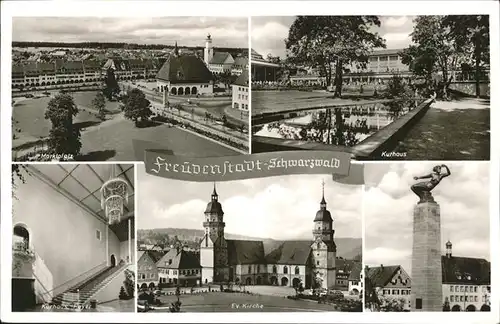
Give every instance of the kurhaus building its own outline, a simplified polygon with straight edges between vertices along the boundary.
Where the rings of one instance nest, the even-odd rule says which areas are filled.
[[[246,240],[230,240],[225,238],[224,230],[225,226],[223,209],[214,185],[211,201],[207,204],[203,226],[205,230],[205,235],[200,244],[201,283],[222,282],[231,282],[249,285],[269,285],[292,286],[297,287],[300,283],[306,288],[316,287],[331,288],[336,285],[336,248],[334,237],[333,220],[330,213],[327,209],[326,201],[323,194],[320,207],[313,220],[313,240],[275,241],[271,242]]]

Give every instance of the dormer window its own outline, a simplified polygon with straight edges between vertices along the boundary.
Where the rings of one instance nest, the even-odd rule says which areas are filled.
[[[169,259],[168,264],[171,265],[172,263],[172,259]]]

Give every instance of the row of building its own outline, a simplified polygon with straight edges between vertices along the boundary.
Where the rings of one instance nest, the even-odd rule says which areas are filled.
[[[447,242],[446,247],[446,255],[441,257],[442,273],[443,308],[447,302],[451,311],[489,311],[491,304],[490,300],[491,290],[491,281],[490,262],[484,259],[465,257],[457,257],[452,254],[452,246],[451,242]],[[407,272],[399,265],[387,266],[381,265],[378,267],[368,267],[365,269],[366,279],[378,295],[385,299],[399,299],[403,301],[403,308],[408,311],[412,308],[411,301],[411,279]]]
[[[224,231],[225,226],[223,210],[215,187],[205,211],[205,220],[203,224],[205,235],[200,243],[199,254],[179,247],[160,256],[157,251],[141,251],[138,257],[138,288],[153,288],[159,285],[172,286],[178,285],[188,287],[203,284],[232,282],[236,284],[253,285],[270,285],[290,287],[297,287],[301,285],[306,289],[315,288],[352,290],[355,294],[362,291],[360,262],[348,261],[336,256],[337,249],[334,238],[333,220],[323,197],[313,222],[313,240],[271,241],[243,240],[230,240],[225,238]]]
[[[23,63],[12,64],[12,89],[20,89],[46,87],[68,84],[89,83],[102,81],[106,71],[112,68],[118,80],[156,79],[158,73],[173,53],[181,54],[176,44],[174,51],[165,57],[153,58],[143,58],[131,59],[112,56],[105,59],[65,60],[63,56],[57,56],[50,62],[41,62],[27,61]],[[211,36],[207,36],[203,58],[187,53],[180,56],[189,57],[191,61],[198,61],[206,66],[209,72],[216,74],[223,74],[240,75],[248,70],[248,57],[244,52],[241,56],[233,57],[229,52],[214,52]],[[186,68],[184,72],[197,74],[203,76],[205,70],[190,71]]]

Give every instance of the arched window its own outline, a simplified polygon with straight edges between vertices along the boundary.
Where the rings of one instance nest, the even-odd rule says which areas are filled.
[[[249,274],[253,272],[250,271],[252,270],[250,265],[249,267],[248,265],[248,272]]]
[[[276,265],[273,265],[273,273],[277,273],[277,269]]]
[[[286,266],[284,266],[283,271],[284,274],[288,274],[288,267]]]
[[[259,273],[260,271],[260,265],[257,265],[257,269],[256,272]]]
[[[298,275],[300,274],[300,270],[298,266],[296,266],[295,269],[295,274]]]
[[[20,225],[16,225],[13,230],[13,247],[15,250],[24,251],[28,250],[30,246],[30,236],[28,231],[24,226]]]

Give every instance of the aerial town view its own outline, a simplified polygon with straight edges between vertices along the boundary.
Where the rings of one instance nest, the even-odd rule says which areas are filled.
[[[489,181],[489,164],[474,162],[455,162],[443,164],[424,162],[417,164],[370,164],[365,166],[366,191],[364,196],[365,216],[365,247],[364,251],[365,311],[384,312],[428,312],[491,311],[492,302],[491,296],[490,229],[488,188],[483,185]]]
[[[490,146],[489,16],[470,15],[430,16],[332,16],[254,17],[251,24],[252,138],[252,152],[303,150],[324,150],[349,152],[355,160],[490,160]]]
[[[42,17],[42,18],[13,18],[12,69],[12,156],[14,161],[47,161],[52,160],[101,161],[109,160],[128,161],[142,160],[143,149],[161,149],[172,154],[195,157],[236,155],[249,152],[248,18],[186,17],[148,18],[140,19],[116,18]]]
[[[362,192],[361,186],[338,184],[330,180],[326,183],[322,176],[288,176],[217,183],[197,183],[169,180],[147,174],[139,165],[140,198],[140,210],[142,217],[138,219],[138,311],[143,312],[309,312],[314,311],[361,312],[363,291],[362,274],[361,208],[359,203]],[[158,187],[176,188],[176,195],[169,195]]]

